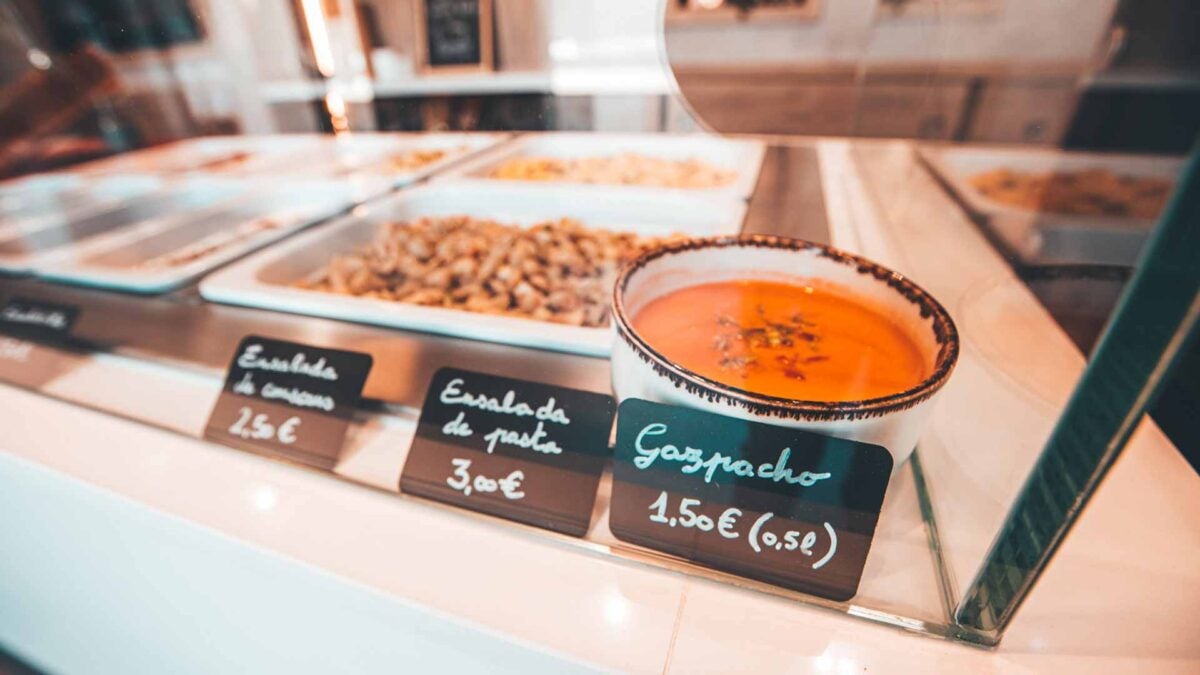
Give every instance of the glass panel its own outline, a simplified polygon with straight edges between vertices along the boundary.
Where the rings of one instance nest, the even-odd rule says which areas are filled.
[[[326,447],[332,476],[400,493],[404,456],[377,448],[409,448],[433,373],[448,366],[626,398],[643,398],[885,447],[895,463],[856,594],[841,601],[731,574],[715,553],[694,562],[621,537],[609,526],[615,492],[608,467],[580,548],[730,583],[920,632],[993,645],[1146,408],[1181,448],[1190,447],[1197,400],[1193,330],[1196,308],[1195,174],[1183,171],[1200,125],[1196,7],[1184,2],[1115,0],[589,0],[172,0],[0,0],[0,304],[21,299],[15,318],[32,317],[37,304],[80,309],[67,341],[28,347],[5,338],[4,352],[35,355],[0,378],[37,391],[97,350],[216,381],[247,334],[370,354],[375,360],[346,446]],[[95,397],[59,385],[54,395],[197,437],[205,410],[178,419],[135,397]],[[677,324],[654,335],[645,318],[673,297]],[[759,580],[804,578],[774,573],[745,563]],[[533,537],[557,536],[496,520]],[[621,518],[649,510],[620,503]]]

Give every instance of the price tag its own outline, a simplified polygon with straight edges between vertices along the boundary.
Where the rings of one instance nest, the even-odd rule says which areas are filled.
[[[80,312],[78,307],[39,300],[12,298],[0,308],[0,326],[6,332],[17,336],[54,342],[65,341]]]
[[[235,447],[280,456],[327,469],[335,465],[354,411],[360,404],[361,393],[373,362],[369,354],[322,348],[253,336],[242,339],[230,366],[224,387],[210,416],[204,438]]]
[[[893,465],[891,454],[879,446],[832,438],[798,430],[735,419],[701,411],[630,399],[619,407],[610,526],[620,540],[670,553],[715,568],[838,601],[848,600],[856,595]]]
[[[400,480],[401,491],[580,537],[589,529],[600,475],[610,455],[608,444],[614,410],[613,399],[606,395],[448,368],[436,372],[427,393],[418,428]]]

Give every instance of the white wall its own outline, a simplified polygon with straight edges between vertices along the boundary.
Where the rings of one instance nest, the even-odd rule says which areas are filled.
[[[1000,8],[994,14],[911,17],[892,18],[875,14],[877,0],[824,0],[820,17],[814,21],[743,22],[734,24],[672,23],[667,36],[667,48],[672,61],[700,64],[749,63],[844,62],[848,61],[895,62],[933,61],[940,63],[995,61],[1010,63],[1056,61],[1080,62],[1091,59],[1109,23],[1117,0],[999,0]]]
[[[232,0],[207,0],[203,10],[210,43],[228,78],[225,95],[229,97],[244,131],[248,133],[269,133],[276,130],[268,107],[258,94],[257,83],[262,80],[297,78],[302,75],[300,47],[293,20],[285,0],[259,0],[249,3]]]
[[[658,63],[662,6],[660,0],[609,0],[602,2],[575,0],[540,0],[540,10],[544,15],[550,38],[550,55],[556,65],[645,65]]]

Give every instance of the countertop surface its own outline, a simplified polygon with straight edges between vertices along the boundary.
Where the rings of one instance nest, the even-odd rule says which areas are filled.
[[[991,651],[930,638],[726,585],[632,565],[528,537],[431,505],[409,503],[308,471],[168,433],[6,386],[0,388],[7,429],[0,451],[0,546],[8,553],[0,559],[0,643],[34,663],[59,672],[149,672],[168,662],[175,673],[230,670],[379,671],[399,662],[450,672],[471,664],[530,672],[596,668],[634,672],[931,672],[1195,672],[1200,665],[1194,621],[1200,502],[1200,481],[1149,424],[1139,431],[997,649]]]

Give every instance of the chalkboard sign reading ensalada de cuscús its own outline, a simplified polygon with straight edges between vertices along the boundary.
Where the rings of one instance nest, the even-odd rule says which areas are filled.
[[[70,331],[81,312],[78,307],[45,301],[20,298],[12,298],[0,308],[0,330],[16,336],[47,341],[63,341],[69,338]]]
[[[798,430],[736,419],[697,410],[632,399],[621,403],[618,414],[610,526],[618,539],[676,555],[704,565],[842,602],[856,595],[893,465],[891,454],[880,446],[833,438]]]
[[[373,362],[370,355],[248,335],[240,343],[229,368],[224,387],[212,411],[205,432],[205,438],[230,446],[289,459],[329,470],[336,464],[353,414],[360,404],[362,390]]]
[[[416,434],[401,476],[401,491],[575,536],[585,535],[590,525],[599,479],[610,454],[608,443],[614,409],[613,399],[606,395],[445,367],[435,373],[427,393]]]
[[[491,0],[418,0],[414,3],[417,34],[417,64],[420,71],[438,73],[445,72],[488,71],[493,68],[492,38],[493,24],[493,9]]]

